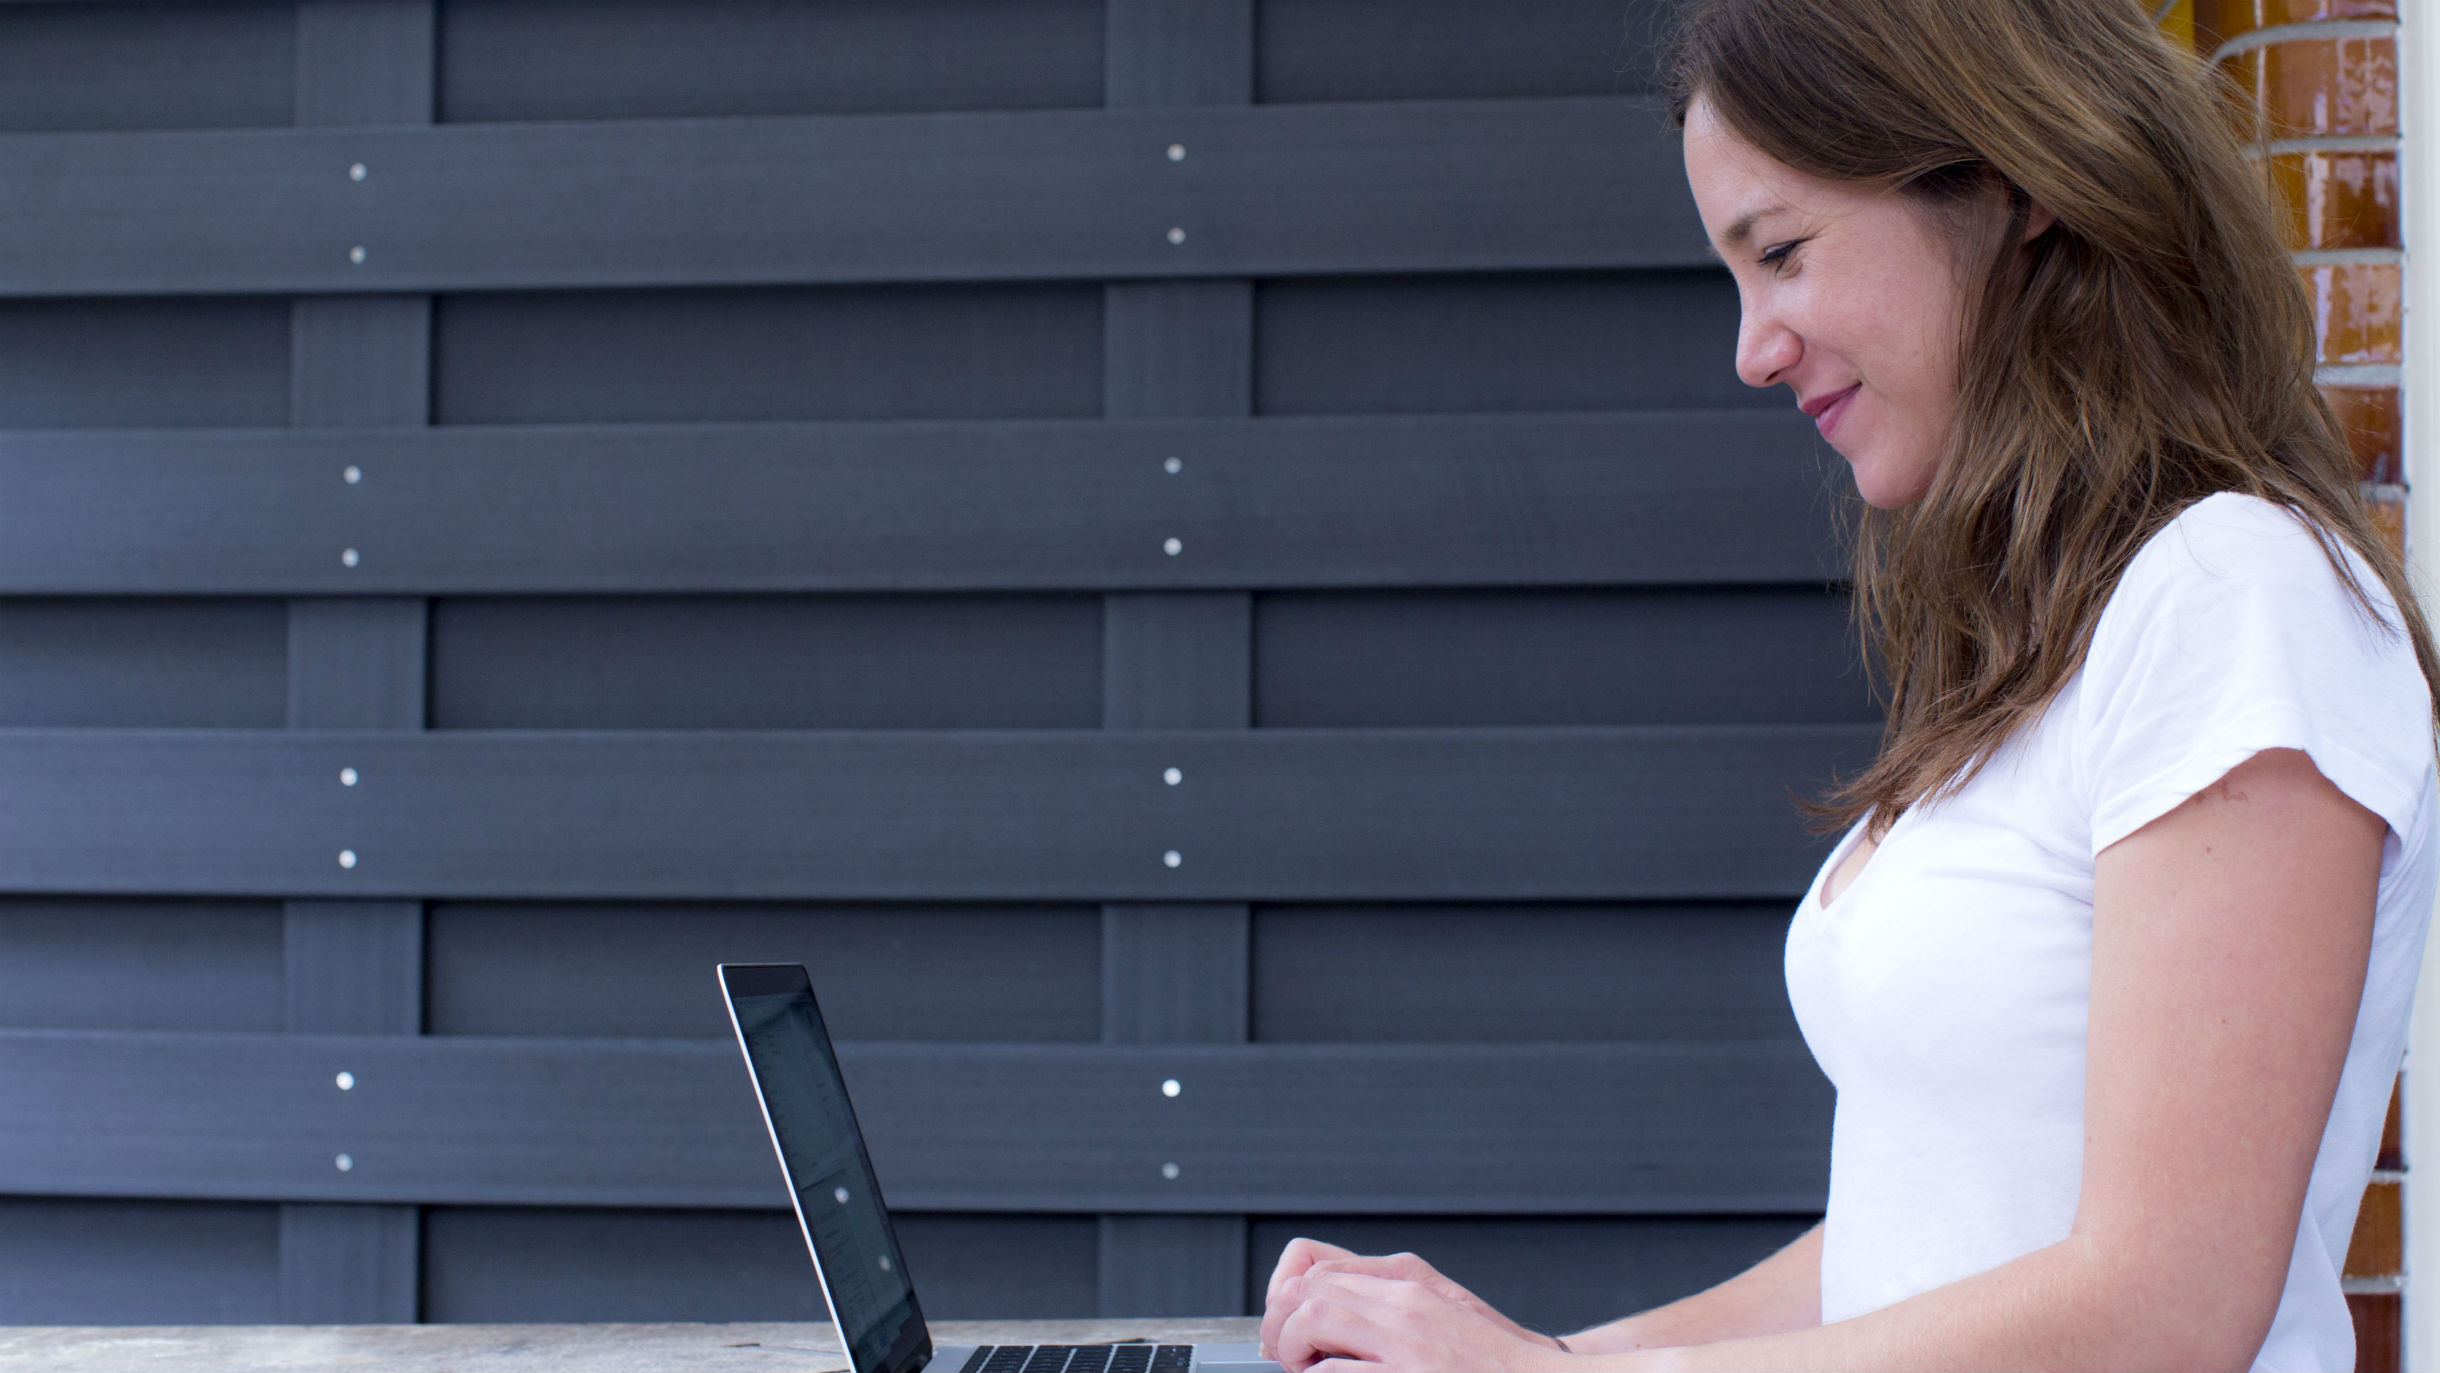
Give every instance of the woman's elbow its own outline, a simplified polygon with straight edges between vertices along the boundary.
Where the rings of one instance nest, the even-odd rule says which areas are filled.
[[[2202,1245],[2175,1256],[2147,1257],[2136,1252],[2140,1246],[2087,1246],[2083,1298],[2095,1339],[2090,1351],[2110,1366],[2134,1369],[2197,1369],[2243,1373],[2251,1368],[2271,1328],[2284,1293],[2287,1264],[2249,1256],[2209,1252]]]

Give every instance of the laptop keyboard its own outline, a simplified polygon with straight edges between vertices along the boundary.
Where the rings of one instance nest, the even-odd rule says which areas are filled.
[[[1112,1345],[1062,1346],[1058,1345],[978,1346],[959,1373],[1187,1373],[1192,1368],[1192,1346],[1124,1343]]]

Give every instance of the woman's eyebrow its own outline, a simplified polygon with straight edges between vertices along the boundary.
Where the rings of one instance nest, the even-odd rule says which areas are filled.
[[[1785,204],[1775,204],[1750,211],[1733,222],[1721,235],[1721,242],[1731,248],[1743,247],[1751,238],[1753,228],[1760,219],[1785,210]]]

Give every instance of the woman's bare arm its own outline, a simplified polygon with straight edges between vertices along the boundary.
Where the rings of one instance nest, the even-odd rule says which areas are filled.
[[[2067,1239],[1992,1270],[1853,1319],[1803,1332],[1620,1358],[1621,1366],[1738,1369],[2247,1368],[2280,1303],[2311,1170],[2352,1035],[2369,954],[2384,822],[2339,791],[2297,750],[2260,753],[2184,804],[2101,854],[2096,864],[2093,992],[2089,1016],[2084,1177],[2076,1216]]]
[[[1707,1343],[1788,1332],[1820,1324],[1821,1227],[1816,1225],[1781,1250],[1727,1281],[1667,1305],[1564,1337],[1567,1349],[1579,1353],[1599,1353]]]

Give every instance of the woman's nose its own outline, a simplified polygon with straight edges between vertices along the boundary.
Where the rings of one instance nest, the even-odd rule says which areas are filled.
[[[1793,366],[1801,355],[1801,342],[1793,331],[1767,316],[1760,317],[1748,313],[1741,315],[1736,357],[1737,374],[1746,385],[1759,388],[1768,387],[1778,383],[1787,369]]]

